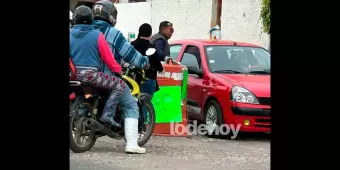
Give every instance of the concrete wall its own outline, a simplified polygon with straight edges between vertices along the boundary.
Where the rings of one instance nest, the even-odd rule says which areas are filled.
[[[116,27],[118,29],[123,33],[126,38],[128,34],[128,32],[135,32],[137,37],[139,26],[144,23],[151,23],[151,15],[152,17],[151,8],[151,3],[149,2],[140,2],[138,3],[122,3],[116,4],[116,9],[117,7],[118,13]]]
[[[119,3],[129,3],[129,0],[119,0]],[[142,1],[144,0],[139,0],[139,2],[149,2],[153,0],[146,0]],[[138,0],[134,0],[134,2],[138,2]]]
[[[262,24],[260,18],[260,10],[261,0],[223,0],[222,2],[221,31],[223,39],[228,39],[247,42],[252,43],[263,46],[263,47],[268,48],[269,44],[269,38],[268,34],[262,32]]]
[[[137,36],[139,26],[144,23],[151,23],[154,33],[158,32],[159,23],[162,21],[167,20],[173,23],[175,31],[171,40],[197,38],[209,38],[208,32],[210,28],[212,4],[212,0],[153,0],[150,2],[126,3],[115,4],[118,9],[118,21],[116,26],[127,38],[128,32],[135,32]],[[244,41],[260,45],[266,48],[269,46],[269,36],[262,32],[262,26],[260,18],[260,8],[261,0],[222,0],[222,13],[221,20],[222,38],[239,41]]]
[[[196,38],[209,38],[208,31],[209,33],[210,28],[211,12],[212,0],[152,0],[152,25],[155,33],[158,31],[159,23],[162,21],[167,20],[173,23],[175,31],[171,40],[183,39]]]
[[[116,4],[118,11],[118,17],[117,28],[122,31],[125,36],[127,36],[128,32],[133,32],[138,33],[138,29],[141,24],[146,22],[152,25],[153,33],[158,32],[159,23],[162,21],[167,20],[173,23],[175,31],[171,40],[174,40],[186,38],[209,38],[208,32],[210,28],[211,8],[212,0],[154,0],[151,2],[127,3],[122,3]]]
[[[78,2],[77,0],[70,0],[69,3],[69,8],[73,13],[73,11],[75,7]]]

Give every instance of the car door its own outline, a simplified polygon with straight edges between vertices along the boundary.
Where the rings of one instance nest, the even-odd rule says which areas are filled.
[[[195,74],[189,74],[188,76],[187,105],[187,109],[190,120],[191,119],[202,121],[203,121],[200,114],[201,114],[201,108],[204,108],[203,107],[200,100],[203,99],[203,78]],[[193,45],[189,45],[187,46],[186,46],[180,61],[181,64],[185,66],[194,66],[198,68],[198,69],[202,69],[201,60],[201,55],[198,47]]]

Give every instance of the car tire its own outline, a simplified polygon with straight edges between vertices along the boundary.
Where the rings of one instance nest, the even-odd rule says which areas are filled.
[[[209,100],[205,107],[204,114],[205,112],[206,125],[208,129],[210,125],[207,124],[208,114],[212,114],[208,112],[212,112],[211,111],[215,112],[214,119],[216,119],[216,123],[217,127],[220,127],[223,123],[224,125],[224,119],[222,110],[219,103],[215,100]],[[215,134],[216,130],[216,127],[213,131],[212,133],[210,128],[210,130],[207,129],[207,135],[208,137],[219,138],[225,138],[226,136],[227,135]],[[224,131],[227,129],[223,129]],[[210,110],[211,109],[213,110]]]

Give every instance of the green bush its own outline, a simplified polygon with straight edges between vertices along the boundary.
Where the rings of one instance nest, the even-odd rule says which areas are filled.
[[[270,5],[270,0],[262,0],[261,9],[261,11],[260,16],[262,20],[263,28],[264,32],[270,34],[271,30],[271,16],[270,18],[271,14]]]

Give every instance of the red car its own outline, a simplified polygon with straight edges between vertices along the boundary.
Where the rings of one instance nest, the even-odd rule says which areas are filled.
[[[189,74],[188,79],[188,93],[187,102],[189,119],[198,121],[206,124],[208,129],[213,130],[223,124],[238,126],[236,125],[240,124],[240,132],[270,132],[270,57],[270,53],[265,49],[257,45],[241,42],[221,40],[179,40],[170,42],[170,57],[183,65],[187,66]]]

